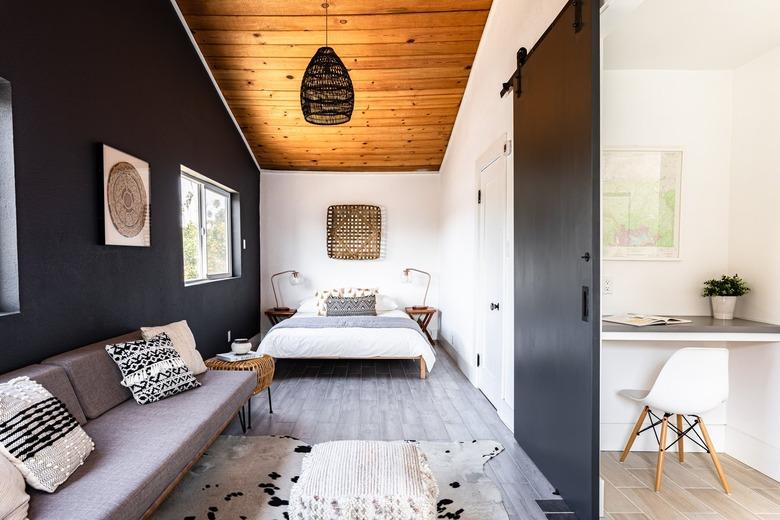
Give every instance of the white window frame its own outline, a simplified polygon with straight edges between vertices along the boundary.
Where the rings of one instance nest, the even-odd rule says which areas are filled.
[[[232,239],[233,227],[232,197],[235,191],[208,178],[182,165],[180,176],[198,185],[198,224],[200,240],[200,260],[202,268],[202,277],[189,280],[184,279],[185,286],[202,284],[208,282],[233,278],[234,276],[233,243]],[[227,273],[208,274],[208,270],[206,222],[206,207],[205,200],[207,190],[227,198],[226,212],[227,216],[227,228],[226,232],[227,244],[227,261],[228,269]],[[180,210],[183,203],[183,195],[180,187]],[[184,278],[184,270],[181,274]]]

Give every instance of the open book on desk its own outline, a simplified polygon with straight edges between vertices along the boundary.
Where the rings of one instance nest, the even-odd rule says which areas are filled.
[[[679,318],[653,315],[630,314],[616,315],[611,315],[603,317],[602,320],[607,322],[640,327],[656,325],[670,325],[690,323],[693,322],[691,320]]]

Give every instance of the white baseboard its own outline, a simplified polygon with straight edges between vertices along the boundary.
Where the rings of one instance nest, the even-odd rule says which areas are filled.
[[[726,453],[747,465],[763,473],[776,480],[780,480],[780,448],[768,444],[732,426],[727,426],[726,431],[728,442]]]
[[[476,367],[463,358],[444,338],[440,337],[437,341],[438,346],[444,349],[456,363],[457,366],[475,388],[479,388],[477,381]],[[497,408],[497,414],[500,419],[507,427],[510,431],[514,432],[514,414],[513,410],[506,402],[502,402]]]
[[[469,362],[458,353],[451,344],[442,337],[440,334],[437,340],[437,345],[445,350],[456,363],[458,367],[475,388],[477,386],[476,379],[476,368],[473,364]]]
[[[613,423],[607,424],[601,423],[600,428],[600,445],[602,451],[622,451],[633,428],[634,423],[617,424]],[[652,431],[648,430],[638,437],[632,447],[632,451],[657,452],[659,447]],[[723,451],[728,453],[726,441],[726,426],[722,424],[707,424],[708,430],[718,451]],[[684,447],[686,452],[705,452],[691,441],[686,441]],[[729,444],[732,439],[729,435]],[[676,450],[676,446],[671,449]]]

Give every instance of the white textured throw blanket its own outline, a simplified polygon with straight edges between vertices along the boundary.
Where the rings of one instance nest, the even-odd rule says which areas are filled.
[[[292,520],[435,520],[438,488],[424,453],[413,443],[370,441],[336,441],[316,445],[303,461],[300,478],[291,491],[288,516]]]
[[[262,436],[221,436],[195,465],[154,516],[154,520],[180,520],[187,518],[224,520],[244,518],[248,520],[289,520],[289,500],[292,487],[299,479],[303,459],[314,448],[304,442],[288,437]],[[484,472],[483,464],[502,453],[502,445],[494,441],[483,440],[462,442],[423,442],[412,443],[422,450],[435,477],[439,490],[437,505],[438,518],[453,520],[508,520],[499,488]],[[410,444],[399,440],[398,444]]]

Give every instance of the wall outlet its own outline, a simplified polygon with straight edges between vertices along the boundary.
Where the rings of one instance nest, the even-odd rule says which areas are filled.
[[[232,339],[232,333],[229,329],[227,332],[227,339],[228,343],[230,343]]]
[[[612,295],[613,293],[613,282],[611,278],[604,278],[603,281],[603,294],[606,295]]]

